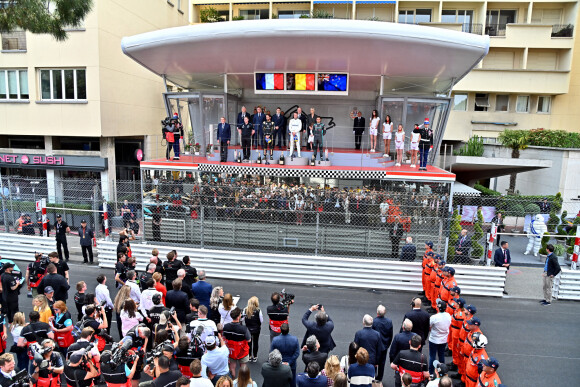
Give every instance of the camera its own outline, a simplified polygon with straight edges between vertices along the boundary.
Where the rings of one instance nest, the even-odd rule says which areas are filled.
[[[157,358],[161,356],[163,352],[163,347],[168,344],[172,346],[172,342],[169,340],[167,340],[159,344],[149,352],[147,354],[144,363],[144,365],[148,365],[152,366],[155,358]]]
[[[279,293],[280,297],[280,302],[284,307],[288,307],[293,301],[296,295],[286,292],[286,289],[281,289],[283,290]]]
[[[175,307],[173,306],[169,309],[169,313],[170,317],[174,315],[173,314],[175,313]]]
[[[28,373],[28,372],[25,368],[17,373],[12,378],[12,386],[25,387],[29,387],[30,385],[30,379]]]
[[[34,353],[34,361],[37,365],[39,369],[39,370],[43,370],[47,369],[50,365],[50,360],[44,359],[44,355],[54,350],[53,349],[52,347],[42,347],[40,348],[36,348],[35,352]]]
[[[132,362],[138,358],[138,356],[134,354],[127,353],[134,343],[130,337],[125,337],[121,342],[113,345],[111,358],[108,364],[114,369],[122,364],[126,364]]]

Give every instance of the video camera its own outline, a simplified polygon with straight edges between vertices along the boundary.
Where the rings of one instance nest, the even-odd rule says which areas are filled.
[[[14,377],[12,377],[12,382],[11,386],[24,387],[29,387],[30,385],[30,380],[27,369],[24,369],[16,373]]]
[[[67,357],[76,352],[81,352],[82,358],[82,360],[80,364],[81,367],[86,367],[91,356],[90,352],[94,349],[96,345],[97,344],[93,342],[89,342],[89,344],[84,348],[74,352],[68,352]],[[69,363],[70,365],[70,361],[69,359]]]
[[[30,283],[34,283],[39,281],[44,275],[46,271],[47,267],[51,262],[49,257],[44,255],[41,253],[35,252],[35,258],[41,257],[37,265],[35,265],[36,262],[33,263],[29,272],[29,279]]]
[[[296,295],[288,293],[285,289],[281,289],[283,290],[279,293],[280,297],[280,302],[284,307],[288,307],[293,301]]]
[[[129,354],[128,351],[132,348],[133,342],[131,337],[125,337],[121,342],[113,345],[112,350],[111,360],[107,363],[114,369],[125,363],[129,363],[134,361],[139,357],[135,354]]]
[[[34,353],[34,361],[37,365],[39,368],[39,370],[43,370],[48,368],[50,365],[50,360],[48,359],[44,359],[44,355],[54,350],[53,349],[52,347],[40,347],[42,348],[37,348]]]
[[[173,346],[172,342],[169,340],[167,340],[159,344],[149,352],[147,354],[144,363],[144,365],[153,365],[154,359],[159,357],[161,356],[163,352],[163,348],[165,345],[169,345]]]

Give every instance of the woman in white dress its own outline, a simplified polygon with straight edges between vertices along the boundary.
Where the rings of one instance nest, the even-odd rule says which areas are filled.
[[[375,152],[376,147],[377,143],[378,128],[380,123],[380,118],[378,115],[378,111],[373,109],[372,114],[372,115],[370,119],[369,134],[370,132],[370,152]]]
[[[392,139],[393,125],[390,115],[386,115],[385,120],[383,124],[383,134],[384,148],[384,152],[383,157],[387,157],[389,155],[390,149],[391,137]]]
[[[405,137],[405,133],[404,133],[402,124],[400,124],[399,123],[397,132],[395,134],[395,141],[397,157],[396,160],[396,166],[401,166],[403,155]]]
[[[419,146],[420,136],[420,131],[419,127],[416,123],[415,126],[411,134],[411,143],[410,147],[411,153],[411,168],[415,168],[417,163]]]

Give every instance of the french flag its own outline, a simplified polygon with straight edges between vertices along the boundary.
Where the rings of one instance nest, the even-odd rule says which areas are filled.
[[[284,77],[282,73],[269,73],[265,74],[265,89],[268,90],[283,90],[284,86]]]

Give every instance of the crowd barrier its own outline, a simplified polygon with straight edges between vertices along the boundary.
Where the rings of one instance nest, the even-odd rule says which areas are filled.
[[[382,260],[343,258],[335,257],[275,254],[180,247],[176,248],[180,257],[190,256],[193,267],[206,270],[209,278],[274,282],[281,284],[296,284],[330,286],[385,290],[421,291],[421,262],[405,262]],[[490,267],[454,265],[457,281],[462,290],[462,294],[501,297],[505,286],[506,269]],[[162,258],[174,247],[149,244],[131,244],[132,255],[137,258],[137,270],[144,270],[150,259],[152,249],[157,248]],[[113,268],[116,262],[116,242],[99,241],[97,246],[100,267]]]
[[[34,261],[34,252],[40,252],[46,254],[49,252],[56,251],[56,241],[54,237],[45,237],[16,234],[0,233],[0,252],[1,258],[5,259],[27,261]]]
[[[559,276],[555,278],[554,283],[554,287],[556,291],[555,298],[563,300],[580,300],[580,271],[576,270],[564,269]]]

